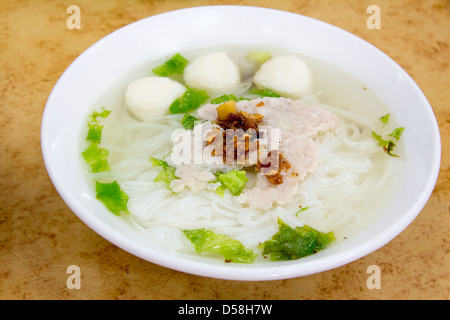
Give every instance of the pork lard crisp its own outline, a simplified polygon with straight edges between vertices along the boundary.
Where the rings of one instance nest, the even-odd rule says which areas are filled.
[[[258,145],[259,149],[257,153],[261,158],[263,153],[267,158],[261,159],[256,163],[227,164],[222,157],[216,161],[214,165],[179,163],[171,163],[176,169],[176,173],[180,180],[174,180],[173,190],[180,191],[185,186],[196,184],[193,180],[198,179],[198,184],[205,188],[211,189],[210,183],[214,181],[212,173],[219,171],[224,172],[237,169],[255,167],[255,178],[243,191],[238,197],[238,202],[256,209],[269,209],[274,205],[283,205],[290,202],[297,193],[299,184],[305,177],[316,169],[319,163],[319,147],[315,141],[321,134],[329,131],[337,126],[337,115],[321,108],[309,105],[299,100],[294,100],[287,98],[278,98],[266,97],[252,100],[241,100],[235,104],[236,113],[242,117],[256,115],[263,119],[258,123],[257,132],[259,129]],[[270,155],[266,152],[262,153],[261,150],[266,147],[262,139],[262,128],[266,129],[266,134],[274,129],[278,130],[279,143],[277,153],[278,159],[278,171],[264,171],[263,163],[267,163]],[[202,126],[203,131],[214,128],[216,133],[225,130],[217,125],[219,117],[217,104],[207,104],[198,109],[196,116],[205,122],[196,126]],[[193,140],[196,127],[188,132],[178,132],[177,135],[190,135]],[[207,139],[203,139],[202,148],[207,147],[209,143]],[[215,157],[209,153],[207,157]],[[175,145],[174,149],[180,146]]]

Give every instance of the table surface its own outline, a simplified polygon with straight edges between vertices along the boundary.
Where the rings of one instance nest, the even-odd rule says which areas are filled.
[[[450,153],[450,68],[450,2],[446,0],[415,1],[405,0],[354,1],[350,0],[277,0],[219,1],[185,0],[179,1],[79,0],[75,2],[81,9],[81,30],[69,30],[66,24],[70,2],[59,0],[22,1],[2,0],[0,12],[0,134],[0,299],[46,299],[50,300],[89,299],[290,299],[449,299]],[[40,147],[40,126],[45,103],[56,81],[75,58],[95,42],[118,28],[143,18],[176,9],[213,4],[248,5],[274,8],[306,15],[342,28],[368,41],[386,53],[410,74],[423,91],[433,108],[440,128],[442,143],[442,157],[440,174],[435,189],[421,213],[403,232],[382,248],[356,261],[332,270],[298,278],[265,282],[244,282],[205,278],[168,269],[140,259],[107,242],[78,219],[58,195],[45,170]],[[367,6],[377,4],[381,10],[381,29],[369,29],[366,24],[368,17]],[[79,265],[82,277],[81,289],[70,289],[67,285],[69,265]],[[381,273],[381,289],[368,289],[368,269],[372,265],[379,265]]]

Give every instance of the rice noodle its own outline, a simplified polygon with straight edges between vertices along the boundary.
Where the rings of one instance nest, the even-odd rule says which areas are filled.
[[[376,210],[392,192],[388,182],[401,172],[395,162],[386,161],[380,157],[379,148],[368,137],[369,128],[340,116],[336,137],[331,132],[316,142],[320,144],[320,164],[315,173],[311,174],[300,184],[298,194],[292,203],[274,208],[266,212],[251,209],[238,204],[235,198],[227,193],[222,197],[214,192],[204,190],[196,194],[187,190],[179,194],[173,193],[164,186],[153,181],[160,169],[152,167],[148,156],[161,157],[167,155],[171,148],[170,132],[178,128],[180,124],[170,121],[173,116],[167,116],[160,119],[165,125],[158,123],[129,123],[124,125],[114,122],[108,123],[104,126],[120,127],[120,134],[109,134],[104,136],[104,144],[111,152],[111,159],[116,159],[111,164],[113,174],[129,197],[130,221],[147,232],[158,242],[169,248],[180,248],[180,239],[176,234],[185,229],[205,228],[234,237],[248,246],[253,247],[266,240],[276,231],[278,217],[293,225],[302,225],[307,224],[324,232],[334,231],[338,240],[353,235],[370,222],[374,215],[366,212]],[[299,204],[309,208],[297,215]],[[185,243],[184,250],[192,250]]]
[[[307,103],[312,103],[338,115],[338,127],[335,132],[326,133],[314,141],[320,146],[319,151],[320,164],[314,173],[310,174],[302,181],[292,202],[265,211],[252,209],[238,203],[236,198],[227,192],[223,197],[213,191],[203,190],[197,193],[186,190],[180,193],[173,193],[164,185],[153,181],[160,169],[152,166],[149,157],[163,158],[172,150],[171,135],[174,130],[182,128],[180,121],[183,115],[165,115],[151,122],[139,122],[128,115],[120,104],[104,122],[102,146],[110,151],[108,160],[111,166],[111,173],[98,173],[90,178],[115,178],[129,197],[128,207],[131,214],[123,218],[152,241],[171,250],[193,252],[191,245],[180,231],[188,229],[206,228],[239,240],[246,246],[258,251],[258,244],[268,240],[278,229],[277,219],[280,218],[292,226],[301,226],[306,224],[323,232],[334,231],[337,241],[353,236],[366,227],[386,205],[396,189],[401,172],[402,161],[388,157],[382,152],[371,135],[375,121],[367,115],[320,103],[318,94],[305,98]],[[240,94],[248,89],[249,83],[244,83],[233,93]],[[298,212],[300,205],[308,210]]]

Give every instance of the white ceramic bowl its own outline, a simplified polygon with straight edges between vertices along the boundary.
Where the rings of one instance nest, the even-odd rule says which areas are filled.
[[[423,208],[435,185],[440,165],[440,139],[438,127],[432,109],[420,89],[403,69],[377,48],[349,33],[326,23],[296,14],[264,8],[233,6],[208,6],[179,10],[150,17],[124,27],[103,38],[78,57],[59,79],[48,100],[43,117],[41,136],[43,156],[50,178],[63,199],[78,217],[98,234],[124,250],[151,262],[180,271],[208,277],[239,280],[272,280],[302,276],[327,270],[349,263],[366,255],[386,244],[407,227]],[[184,254],[170,252],[160,247],[150,244],[119,219],[104,208],[88,186],[80,168],[79,140],[88,110],[105,90],[130,70],[152,59],[185,49],[209,45],[221,45],[225,44],[267,46],[277,47],[309,55],[339,67],[355,76],[382,98],[395,118],[399,119],[408,132],[402,137],[406,155],[405,177],[394,200],[373,224],[353,238],[307,258],[288,262],[243,265],[218,263]]]

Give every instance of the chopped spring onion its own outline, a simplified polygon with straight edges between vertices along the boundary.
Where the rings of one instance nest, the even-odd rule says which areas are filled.
[[[394,129],[392,133],[388,135],[393,137],[397,140],[399,140],[401,135],[405,128],[406,127],[401,127]]]
[[[382,123],[386,124],[388,123],[390,114],[389,113],[383,116],[379,119]]]
[[[372,131],[372,135],[377,142],[378,142],[378,146],[382,147],[385,152],[389,155],[394,157],[398,157],[398,155],[392,153],[393,150],[396,145],[393,140],[383,139],[381,135],[376,133],[377,132]],[[393,130],[392,133],[388,134],[388,136],[390,136],[394,138],[394,139],[398,141],[399,140],[401,135],[405,128],[404,127],[400,127]],[[388,123],[390,114],[388,113],[380,118],[380,120],[383,124],[387,124]]]
[[[389,155],[394,157],[398,157],[398,155],[392,153],[393,150],[396,145],[392,140],[386,140],[381,137],[381,135],[379,135],[373,131],[372,130],[372,135],[377,142],[378,142],[378,146],[381,146],[385,152]]]

